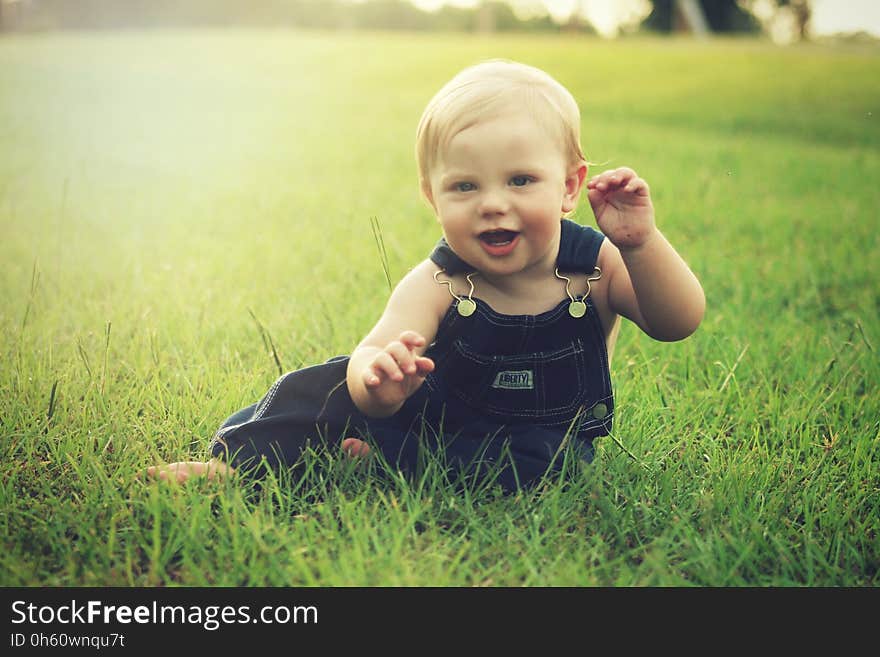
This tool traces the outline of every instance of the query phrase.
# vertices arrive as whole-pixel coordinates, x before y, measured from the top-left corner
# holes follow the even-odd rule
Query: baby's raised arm
[[[601,257],[604,272],[609,272],[609,304],[612,310],[636,323],[651,337],[665,341],[681,340],[694,332],[702,320],[705,309],[705,296],[700,283],[685,262],[657,228],[648,185],[631,168],[620,168],[597,175],[587,183],[588,196],[599,226],[612,245],[603,246]]]
[[[381,318],[351,355],[347,371],[347,385],[352,399],[361,412],[371,417],[387,417],[397,412],[409,396],[417,390],[434,367],[433,360],[422,355],[435,337],[440,321],[451,300],[449,296],[432,278],[438,267],[429,261],[424,261],[408,273],[393,291]]]

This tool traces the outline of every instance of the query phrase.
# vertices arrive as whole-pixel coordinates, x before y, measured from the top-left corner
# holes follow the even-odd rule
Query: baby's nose
[[[488,190],[483,193],[480,200],[479,211],[482,216],[491,216],[506,213],[509,208],[509,204],[504,194],[500,191]]]

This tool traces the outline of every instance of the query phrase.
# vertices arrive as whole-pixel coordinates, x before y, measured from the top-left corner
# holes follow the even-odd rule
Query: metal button
[[[606,404],[600,402],[595,405],[592,410],[592,414],[595,419],[602,419],[608,415],[608,408]]]

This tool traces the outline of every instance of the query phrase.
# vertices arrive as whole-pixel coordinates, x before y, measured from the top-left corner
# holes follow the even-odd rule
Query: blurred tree
[[[752,12],[760,15],[766,29],[772,29],[773,24],[783,20],[789,20],[793,25],[796,39],[803,41],[810,37],[810,20],[813,15],[810,0],[772,0],[760,2],[756,0],[741,0],[742,4]]]
[[[699,0],[693,3],[698,6],[711,32],[756,32],[761,30],[760,24],[751,12],[743,8],[737,0]],[[689,23],[681,0],[653,0],[653,9],[643,22],[642,27],[648,30],[667,33],[684,29]]]
[[[428,15],[406,0],[370,0],[372,1],[355,4],[348,8],[349,15],[353,26],[362,28],[373,29],[418,30],[427,28],[430,21]]]
[[[589,21],[582,6],[579,10],[572,11],[567,20],[564,21],[560,27],[561,31],[566,32],[571,32],[594,35],[598,34],[597,30]],[[552,20],[548,15],[547,20]]]
[[[781,4],[789,6],[794,16],[796,23],[800,40],[806,40],[809,36],[809,24],[812,13],[809,0],[782,0]]]
[[[555,30],[559,30],[559,25],[555,24],[547,14],[533,16],[529,18],[522,18],[517,15],[510,3],[496,0],[484,0],[476,9],[476,30],[481,32],[508,31]]]
[[[445,4],[432,13],[421,9],[408,0],[0,0],[4,29],[108,29],[117,28],[249,25],[254,26],[290,26],[325,29],[363,29],[489,31],[559,31],[562,27],[553,21],[544,7],[534,0],[516,0],[517,9],[526,10],[521,17],[510,4],[514,1],[484,0],[472,7],[461,7]],[[587,22],[583,22],[581,32],[593,31]],[[10,7],[17,9],[16,2],[27,11],[11,12]]]
[[[22,17],[26,9],[22,0],[0,0],[0,32],[7,30],[14,30],[20,25]]]

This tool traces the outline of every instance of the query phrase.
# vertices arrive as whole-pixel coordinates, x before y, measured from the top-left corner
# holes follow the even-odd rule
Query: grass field
[[[486,37],[219,31],[5,36],[0,39],[0,268],[1,585],[465,585],[876,586],[880,581],[880,245],[877,216],[880,198],[880,52],[804,46],[781,50],[755,41],[604,41],[558,37]],[[492,489],[457,492],[430,473],[420,481],[382,481],[330,454],[314,454],[327,465],[298,482],[270,481],[260,495],[239,483],[155,485],[136,478],[148,464],[204,456],[212,433],[227,414],[258,399],[280,373],[268,337],[284,371],[349,352],[380,314],[389,289],[371,229],[371,216],[381,225],[392,283],[429,252],[440,231],[417,191],[412,139],[421,110],[434,91],[462,66],[499,55],[543,67],[571,88],[582,107],[584,149],[597,168],[631,165],[650,182],[660,227],[699,275],[709,299],[706,319],[696,335],[681,343],[657,343],[625,324],[612,365],[617,403],[615,434],[597,441],[597,459],[576,480],[505,498]],[[594,224],[585,200],[575,219]]]

